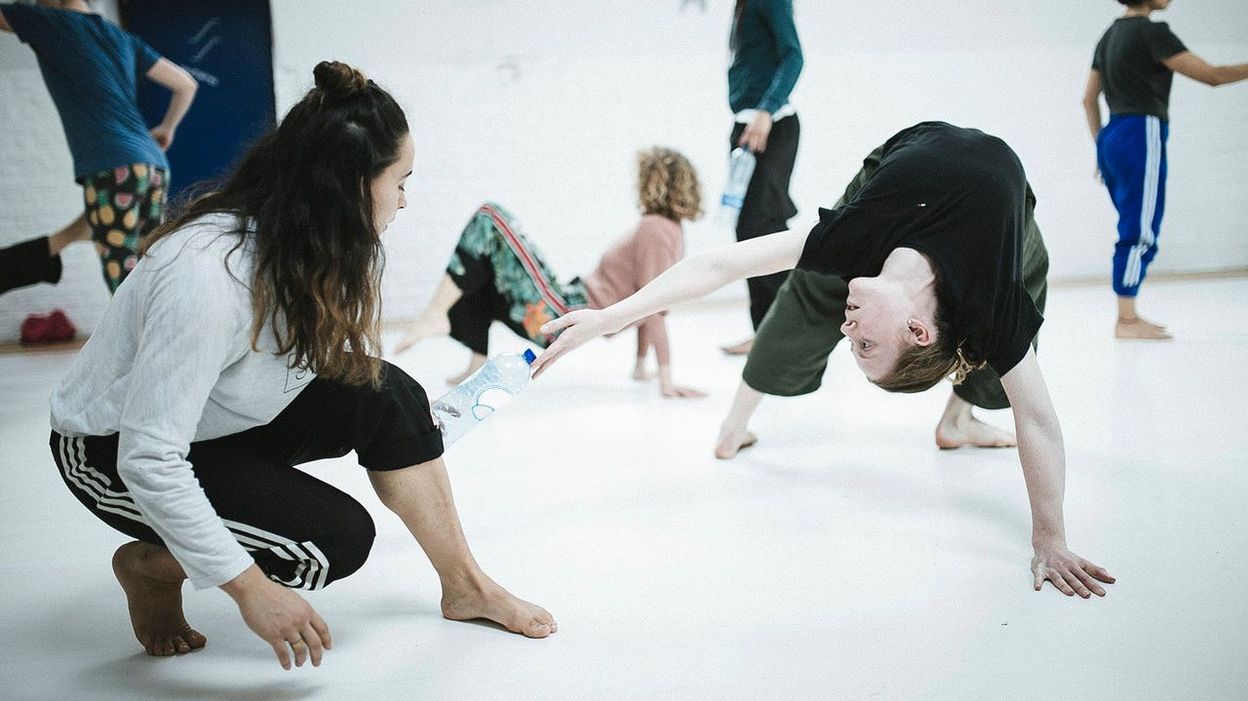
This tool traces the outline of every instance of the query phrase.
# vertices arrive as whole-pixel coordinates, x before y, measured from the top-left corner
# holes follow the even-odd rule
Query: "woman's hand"
[[[221,587],[235,600],[245,622],[252,631],[271,645],[282,667],[289,670],[293,650],[295,666],[301,666],[310,656],[313,666],[319,666],[324,651],[332,648],[332,639],[327,625],[309,604],[295,592],[268,579],[257,566],[253,565],[240,575]]]
[[[618,332],[623,326],[605,310],[582,309],[574,311],[544,324],[539,331],[546,335],[559,335],[532,364],[534,378],[538,377],[560,357],[592,339],[605,334]]]
[[[1059,590],[1069,596],[1077,594],[1086,599],[1093,593],[1103,597],[1106,591],[1096,582],[1113,583],[1117,581],[1105,569],[1086,560],[1073,553],[1061,542],[1036,546],[1032,564],[1035,590],[1039,591],[1045,580],[1049,581]]]
[[[740,137],[738,145],[746,145],[753,153],[760,153],[765,150],[772,125],[772,118],[769,112],[759,110],[751,124],[747,126]]]

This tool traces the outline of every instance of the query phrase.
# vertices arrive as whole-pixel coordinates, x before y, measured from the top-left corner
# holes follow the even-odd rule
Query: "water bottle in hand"
[[[449,447],[463,435],[501,408],[530,381],[530,365],[537,358],[532,350],[527,350],[522,354],[510,353],[496,356],[442,397],[433,403],[432,412],[442,431],[444,448]]]
[[[756,156],[746,147],[740,146],[732,150],[729,161],[729,173],[722,197],[718,220],[720,227],[734,232],[743,205],[745,196],[756,165]]]

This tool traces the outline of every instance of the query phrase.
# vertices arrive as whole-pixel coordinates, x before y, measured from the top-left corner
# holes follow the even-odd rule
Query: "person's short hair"
[[[699,180],[696,170],[687,158],[675,150],[657,146],[640,151],[637,156],[638,176],[638,203],[644,214],[657,214],[678,222],[687,219],[697,219],[702,213],[702,200]]]
[[[938,293],[936,309],[933,321],[936,333],[935,341],[927,346],[915,345],[903,352],[891,374],[873,382],[879,387],[889,392],[916,393],[929,389],[945,379],[949,379],[954,385],[960,384],[970,372],[982,368],[986,363],[982,361],[971,361],[965,354],[948,318],[947,310]]]

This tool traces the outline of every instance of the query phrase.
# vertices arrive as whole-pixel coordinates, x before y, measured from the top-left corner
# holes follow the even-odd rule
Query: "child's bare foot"
[[[1168,332],[1163,325],[1157,324],[1146,320],[1140,317],[1126,318],[1119,317],[1115,326],[1114,336],[1119,339],[1150,340],[1171,340],[1174,336]]]
[[[732,459],[740,450],[753,446],[757,441],[757,436],[744,427],[723,425],[714,452],[715,458],[723,460]]]
[[[728,355],[734,356],[747,355],[751,350],[754,339],[752,337],[736,344],[725,346],[721,346],[721,351]]]
[[[441,605],[443,616],[450,620],[463,621],[477,619],[485,619],[501,624],[509,630],[533,638],[544,638],[556,632],[558,627],[552,615],[541,607],[515,597],[486,576],[481,582],[452,587],[445,584]]]
[[[187,623],[183,613],[181,595],[183,577],[167,582],[168,566],[160,560],[173,557],[167,550],[151,544],[135,541],[121,546],[115,553],[112,561],[114,573],[126,595],[134,634],[149,656],[166,656],[185,654],[205,646],[206,638]]]
[[[1016,446],[1017,442],[1013,433],[982,422],[972,416],[967,419],[957,420],[942,418],[935,431],[935,438],[937,446],[942,449],[954,449],[963,447],[1003,448]]]
[[[632,374],[632,379],[636,381],[648,381],[656,377],[657,373],[655,370],[646,368],[643,364],[638,364],[635,368]]]
[[[484,365],[487,361],[486,356],[474,353],[471,358],[469,364],[465,370],[452,376],[447,377],[446,381],[448,385],[457,385],[474,373]]]

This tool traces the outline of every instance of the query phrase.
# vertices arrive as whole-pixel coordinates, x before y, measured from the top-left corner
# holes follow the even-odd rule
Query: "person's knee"
[[[361,505],[356,504],[357,511],[343,522],[341,531],[320,545],[329,563],[327,584],[351,575],[360,569],[368,558],[376,536],[375,524],[365,508]]]

